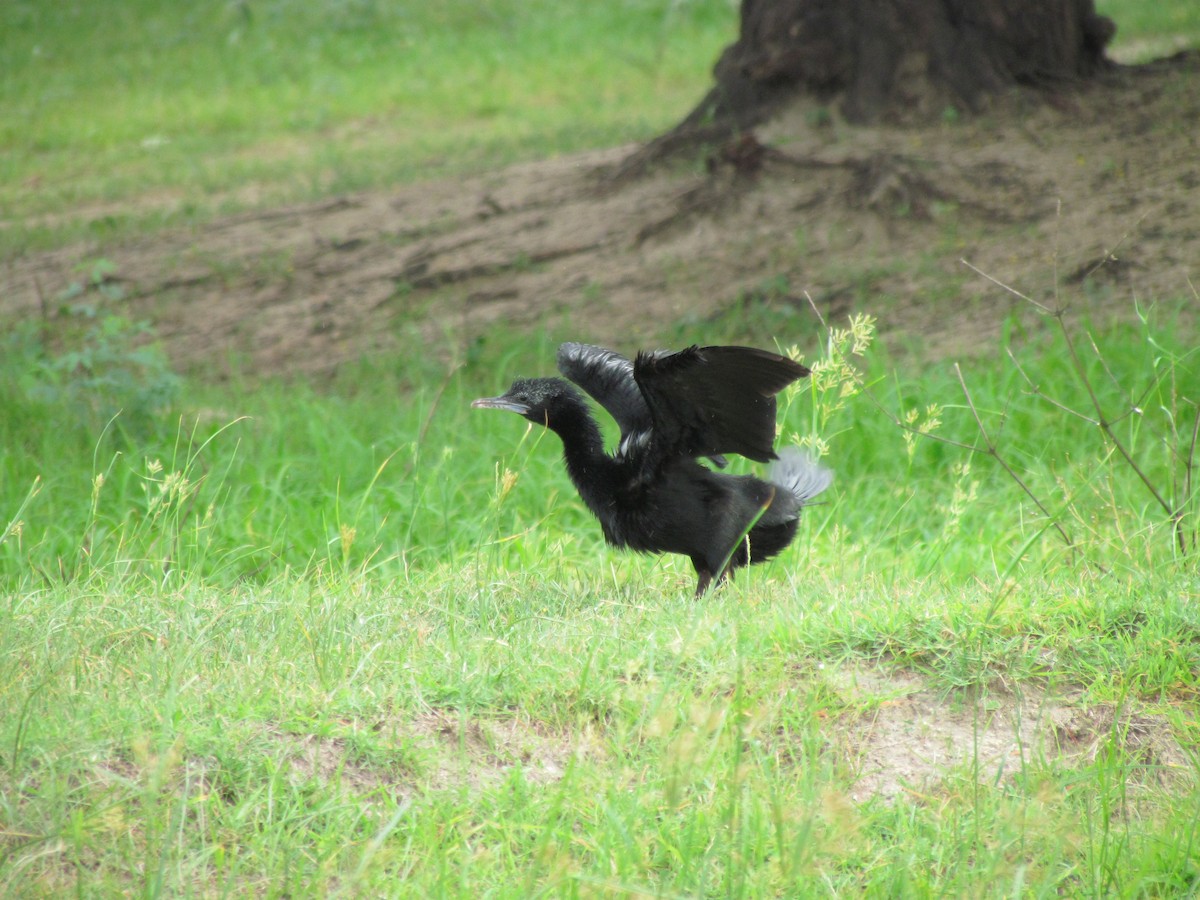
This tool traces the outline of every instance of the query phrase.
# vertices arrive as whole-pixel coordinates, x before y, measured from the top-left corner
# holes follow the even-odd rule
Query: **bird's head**
[[[473,400],[472,408],[498,409],[517,413],[532,422],[553,428],[566,418],[586,409],[586,402],[575,388],[560,378],[539,378],[529,379],[519,378],[513,382],[509,389],[502,396]]]

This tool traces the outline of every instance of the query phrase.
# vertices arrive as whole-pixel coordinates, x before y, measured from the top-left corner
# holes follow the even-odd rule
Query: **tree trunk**
[[[967,111],[978,110],[988,96],[1017,85],[1049,89],[1088,79],[1111,65],[1103,51],[1115,32],[1113,21],[1096,13],[1092,0],[742,0],[739,39],[724,51],[714,67],[715,87],[680,124],[627,161],[643,163],[699,142],[721,142],[764,121],[791,99],[804,95],[838,107],[847,120],[858,123],[939,113],[950,106]]]

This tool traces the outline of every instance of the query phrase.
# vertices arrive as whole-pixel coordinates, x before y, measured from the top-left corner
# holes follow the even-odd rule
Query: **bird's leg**
[[[695,595],[697,599],[701,597],[711,588],[718,588],[731,578],[735,568],[732,564],[724,568],[716,578],[714,583],[712,572],[708,569],[700,566],[696,567],[698,579]]]
[[[740,540],[740,546],[736,545],[734,550],[727,556],[721,569],[715,580],[715,587],[719,588],[733,577],[734,572],[739,566],[749,564],[750,556],[750,540],[748,531]],[[741,559],[738,552],[743,547],[745,551],[745,560]],[[711,582],[711,572],[709,578]],[[707,587],[709,582],[705,582]]]

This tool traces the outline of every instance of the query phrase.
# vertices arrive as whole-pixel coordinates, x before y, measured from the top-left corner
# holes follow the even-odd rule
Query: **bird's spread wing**
[[[801,364],[778,354],[747,347],[693,347],[674,353],[639,353],[633,365],[633,375],[650,413],[657,452],[703,457],[732,452],[759,462],[774,459],[776,406],[775,394],[810,371]]]
[[[562,374],[582,388],[607,410],[619,426],[623,437],[633,432],[650,429],[652,422],[650,410],[634,377],[634,365],[629,359],[611,350],[587,344],[570,342],[560,345],[557,355],[557,367]]]

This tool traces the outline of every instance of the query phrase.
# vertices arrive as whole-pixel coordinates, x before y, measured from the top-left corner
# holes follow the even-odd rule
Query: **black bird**
[[[697,573],[696,597],[740,567],[770,559],[786,547],[794,537],[801,508],[830,484],[833,474],[812,462],[797,447],[774,453],[776,393],[810,372],[804,365],[772,352],[737,346],[690,347],[678,352],[640,352],[633,361],[613,351],[581,343],[564,343],[557,352],[558,371],[585,390],[614,417],[622,432],[615,453],[606,453],[601,432],[584,397],[573,385],[559,378],[517,379],[503,396],[474,400],[472,407],[508,410],[554,431],[562,439],[567,472],[587,506],[599,520],[608,544],[641,552],[670,552],[689,556]],[[698,461],[704,457],[723,469],[727,452],[762,462],[775,460],[766,479],[715,472]]]

